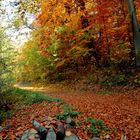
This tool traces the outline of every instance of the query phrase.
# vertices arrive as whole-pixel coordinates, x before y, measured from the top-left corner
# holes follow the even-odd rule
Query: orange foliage
[[[104,61],[108,62],[112,56],[114,60],[129,60],[129,55],[130,51],[125,50],[131,50],[133,45],[132,39],[131,28],[128,10],[127,2],[123,0],[111,0],[113,1],[108,0],[104,1],[105,0],[97,0],[93,1],[89,0],[48,0],[42,0],[41,3],[41,9],[38,15],[34,25],[38,28],[37,33],[38,31],[39,41],[40,47],[44,55],[46,52],[46,48],[52,44],[50,43],[53,35],[56,37],[56,40],[60,40],[66,47],[58,46],[59,49],[62,49],[63,54],[59,53],[61,58],[66,58],[66,51],[71,51],[71,49],[81,46],[83,48],[89,49],[88,44],[92,39],[92,47],[91,49],[95,49],[101,57],[101,63],[105,63]],[[66,25],[69,29],[66,31],[60,33],[56,33],[56,29],[57,29]],[[88,38],[82,38],[86,32],[92,32]],[[76,31],[72,34],[69,30],[71,29]],[[124,49],[120,49],[121,46],[124,46]],[[136,5],[139,5],[139,2],[137,1]],[[138,12],[139,14],[139,9]]]

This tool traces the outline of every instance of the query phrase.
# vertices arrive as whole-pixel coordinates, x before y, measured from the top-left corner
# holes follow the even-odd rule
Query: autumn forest
[[[0,19],[1,23],[0,28],[0,139],[5,140],[69,140],[139,140],[140,138],[140,44],[140,0],[0,0]]]

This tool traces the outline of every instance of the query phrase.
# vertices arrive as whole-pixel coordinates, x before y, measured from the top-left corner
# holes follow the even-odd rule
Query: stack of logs
[[[44,123],[40,123],[37,121],[33,119],[32,122],[34,128],[30,129],[25,131],[20,138],[20,140],[80,140],[80,138],[71,131],[71,129],[76,127],[75,122],[69,117],[64,121],[56,120],[58,119],[53,119],[49,117],[48,116]]]

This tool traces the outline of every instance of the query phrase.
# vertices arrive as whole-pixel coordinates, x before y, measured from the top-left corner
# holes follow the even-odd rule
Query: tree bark
[[[140,31],[136,15],[136,10],[134,5],[134,1],[132,0],[128,0],[129,11],[130,13],[132,25],[133,35],[135,47],[136,62],[136,66],[139,67],[140,67]]]

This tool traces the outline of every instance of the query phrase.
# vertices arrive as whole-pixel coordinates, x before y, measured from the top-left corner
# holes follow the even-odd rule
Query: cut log
[[[65,136],[64,140],[80,140],[79,137],[74,134],[70,131],[67,130],[65,133],[66,136]]]
[[[36,130],[39,132],[47,131],[47,129],[38,122],[35,120],[33,120],[32,123]]]
[[[72,127],[76,126],[75,121],[72,120],[71,117],[68,117],[66,120],[67,125],[68,124]]]
[[[36,133],[39,133],[37,131],[33,129],[28,129],[30,130],[25,131],[22,136],[21,139],[22,140],[40,140],[40,136]]]
[[[0,132],[2,132],[3,128],[4,127],[0,126]]]
[[[56,140],[56,134],[53,128],[50,128],[48,131],[46,138],[46,140]]]
[[[65,136],[65,129],[63,123],[59,121],[57,121],[56,125],[57,123],[57,131],[56,136],[57,134],[57,139],[55,140],[63,140]]]
[[[67,135],[64,139],[65,140],[81,140],[74,134],[68,137]]]
[[[35,120],[33,120],[32,123],[35,128],[38,132],[42,140],[44,140],[46,137],[48,131],[49,130],[44,127],[45,126],[40,125],[40,123]]]

